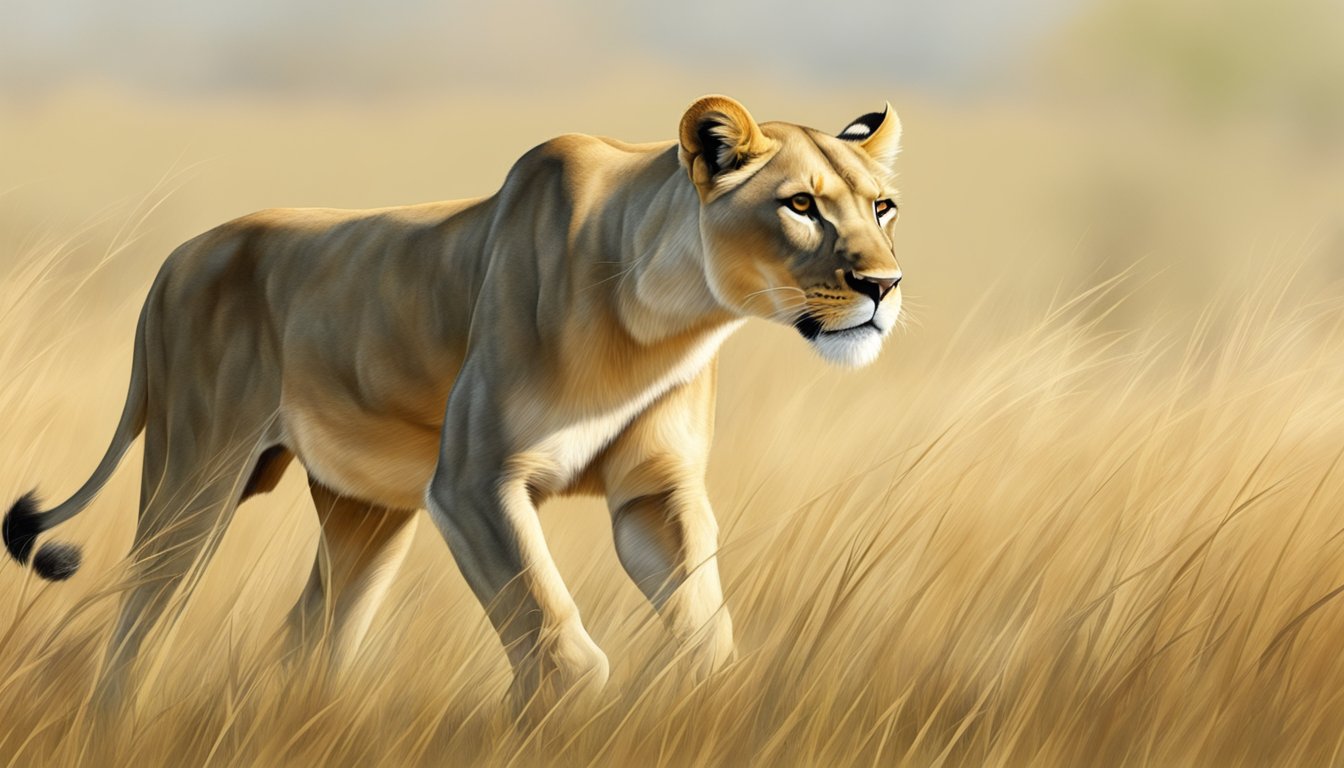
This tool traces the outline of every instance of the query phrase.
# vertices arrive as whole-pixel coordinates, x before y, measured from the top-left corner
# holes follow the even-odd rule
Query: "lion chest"
[[[571,485],[580,474],[591,465],[596,456],[616,439],[660,397],[676,387],[688,382],[705,369],[724,341],[742,323],[733,322],[715,331],[693,346],[671,366],[632,394],[606,408],[585,412],[547,405],[532,400],[513,409],[509,419],[521,449],[515,457],[516,464],[529,475],[528,483],[537,489],[549,493],[558,492]]]

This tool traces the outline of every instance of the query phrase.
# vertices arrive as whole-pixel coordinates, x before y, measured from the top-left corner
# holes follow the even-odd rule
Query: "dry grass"
[[[795,461],[776,468],[720,450],[716,472],[734,474],[724,547],[730,602],[742,631],[740,662],[702,687],[687,690],[647,612],[607,561],[588,561],[573,582],[595,633],[612,650],[618,669],[608,702],[590,719],[519,734],[502,719],[503,657],[443,559],[419,557],[406,568],[416,586],[393,601],[356,682],[322,694],[311,669],[285,670],[247,622],[257,620],[250,606],[214,593],[222,617],[204,636],[154,644],[146,657],[189,657],[190,670],[163,674],[144,690],[139,714],[100,725],[85,708],[109,605],[105,574],[85,581],[83,601],[58,597],[74,586],[32,584],[8,568],[12,615],[0,655],[3,714],[0,748],[11,764],[407,765],[412,764],[1095,764],[1338,763],[1344,728],[1344,664],[1334,639],[1344,633],[1344,613],[1334,599],[1344,587],[1344,539],[1336,512],[1344,503],[1344,302],[1296,300],[1286,286],[1266,284],[1210,310],[1193,333],[1166,339],[1102,332],[1100,320],[1122,280],[1072,300],[1021,333],[996,330],[992,312],[968,318],[960,339],[894,409],[877,390],[850,402],[864,429],[817,431],[788,448]],[[46,307],[67,289],[52,258],[36,257],[5,278],[2,411],[16,414],[41,410],[43,369],[60,351],[30,342]],[[23,428],[5,442],[6,484],[59,471],[32,460],[19,436],[46,442],[41,430]],[[591,520],[551,532],[569,546],[608,547]],[[821,393],[807,386],[784,396],[777,413],[814,408]],[[821,454],[831,459],[797,486],[775,482]],[[273,584],[297,580],[253,562],[244,579]],[[724,395],[731,403],[754,384],[739,380]],[[124,504],[133,482],[115,492]]]
[[[1344,521],[1344,305],[1338,285],[1292,274],[1328,274],[1337,255],[1326,242],[1315,259],[1283,259],[1278,246],[1261,246],[1260,272],[1228,283],[1189,320],[1175,307],[1139,303],[1162,278],[1128,275],[1047,304],[1004,289],[915,296],[922,329],[896,342],[874,368],[852,375],[820,369],[790,332],[751,325],[725,349],[711,489],[724,529],[722,560],[742,658],[720,676],[689,690],[657,624],[614,560],[600,505],[566,501],[542,511],[548,536],[592,632],[614,661],[609,697],[591,716],[522,733],[509,725],[499,705],[508,674],[502,652],[431,526],[424,525],[354,680],[324,693],[314,668],[284,669],[269,639],[311,564],[316,523],[296,471],[270,496],[245,505],[177,629],[145,650],[139,708],[106,722],[88,712],[91,677],[115,607],[117,564],[131,541],[138,452],[62,539],[86,544],[87,565],[70,583],[45,586],[10,564],[0,574],[0,765],[860,765],[1331,764],[1344,762],[1344,661],[1336,639],[1344,635]],[[101,453],[121,404],[135,312],[153,269],[117,258],[91,278],[89,267],[141,240],[93,229],[61,240],[5,238],[22,253],[0,277],[0,496],[7,500],[39,482],[53,499],[75,489]],[[925,221],[950,215],[951,207],[928,206]],[[138,221],[158,196],[120,220]]]

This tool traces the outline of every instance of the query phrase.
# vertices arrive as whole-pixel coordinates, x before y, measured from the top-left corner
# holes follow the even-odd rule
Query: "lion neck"
[[[721,304],[710,287],[706,273],[706,260],[700,232],[700,201],[694,186],[672,155],[673,161],[663,182],[650,194],[630,196],[639,206],[621,229],[617,257],[622,276],[610,281],[617,314],[626,331],[640,344],[649,345],[673,339],[685,340],[714,333],[736,318],[736,314]]]

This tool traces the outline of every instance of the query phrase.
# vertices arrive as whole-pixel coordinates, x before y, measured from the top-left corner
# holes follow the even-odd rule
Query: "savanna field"
[[[792,331],[753,321],[724,347],[709,490],[722,528],[720,563],[740,656],[725,672],[692,688],[654,614],[618,566],[601,500],[563,500],[541,509],[547,538],[590,631],[612,660],[612,680],[598,708],[518,729],[502,705],[509,669],[493,630],[427,519],[350,679],[328,685],[317,663],[282,664],[277,631],[309,572],[318,524],[297,464],[274,493],[244,503],[177,625],[162,629],[141,655],[137,706],[107,718],[90,708],[93,678],[113,618],[138,497],[138,447],[90,509],[55,535],[84,547],[86,563],[71,581],[48,585],[7,560],[0,572],[0,765],[424,766],[939,765],[1344,765],[1344,151],[1272,142],[1273,126],[1157,123],[1148,116],[1061,107],[967,106],[847,90],[804,100],[766,88],[735,93],[757,115],[836,129],[890,97],[906,124],[898,246],[908,316],[874,367],[854,372],[826,368]],[[105,89],[71,93],[0,114],[0,505],[36,486],[48,501],[65,499],[91,472],[111,436],[125,393],[136,314],[158,266],[174,245],[221,221],[267,206],[365,207],[488,194],[527,147],[567,130],[646,140],[672,138],[681,109],[704,88],[639,91],[616,82],[584,98],[383,104],[378,110],[258,100],[188,106]]]

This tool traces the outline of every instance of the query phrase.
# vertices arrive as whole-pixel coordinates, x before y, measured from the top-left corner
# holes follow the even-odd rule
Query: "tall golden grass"
[[[592,630],[617,662],[610,693],[592,717],[519,730],[511,727],[500,702],[506,671],[502,654],[444,556],[416,555],[404,578],[416,583],[391,604],[355,679],[335,689],[321,687],[314,667],[285,668],[268,644],[255,604],[217,591],[195,597],[217,603],[193,615],[204,631],[162,636],[143,653],[144,667],[178,666],[145,686],[138,709],[101,723],[88,709],[91,679],[116,591],[103,572],[70,584],[42,585],[11,567],[5,570],[7,626],[0,652],[0,752],[10,765],[780,764],[1333,764],[1344,745],[1344,662],[1336,641],[1344,632],[1344,521],[1344,302],[1336,291],[1304,296],[1285,274],[1272,274],[1249,290],[1230,289],[1188,332],[1106,331],[1103,319],[1135,279],[1116,278],[1055,307],[1033,325],[1013,331],[996,323],[992,300],[968,318],[946,354],[903,382],[898,395],[869,386],[839,406],[812,386],[791,387],[770,408],[772,420],[822,408],[846,424],[793,434],[782,464],[769,467],[752,456],[750,437],[728,438],[717,453],[728,599],[741,631],[741,660],[700,687],[688,688],[649,613],[613,565],[599,521],[572,510],[551,524]],[[74,278],[57,279],[59,246],[22,261],[0,284],[6,335],[0,347],[0,411],[21,426],[5,430],[5,487],[75,471],[34,456],[30,446],[52,439],[40,427],[45,372],[65,346],[33,343]],[[259,565],[253,552],[242,559],[245,580],[294,595],[298,568]],[[761,383],[737,372],[725,384],[725,408],[751,403]],[[261,547],[295,536],[293,523],[271,519]],[[128,477],[107,493],[129,507],[135,482]],[[88,526],[90,550],[104,549],[103,525]],[[866,376],[876,381],[903,360],[888,359]],[[290,495],[291,518],[302,514],[303,501]]]
[[[822,369],[792,332],[752,323],[725,348],[710,490],[723,526],[721,561],[741,657],[722,674],[691,688],[652,613],[617,565],[600,503],[568,500],[542,510],[547,536],[593,635],[613,659],[612,684],[597,709],[528,728],[513,727],[502,704],[508,668],[497,641],[431,525],[424,525],[352,679],[331,687],[314,663],[284,666],[271,639],[313,561],[316,521],[297,470],[273,494],[244,504],[181,620],[143,650],[137,705],[105,718],[88,706],[134,524],[138,451],[93,505],[58,536],[85,546],[87,564],[71,582],[45,585],[12,563],[0,571],[0,765],[854,765],[1341,764],[1344,745],[1344,596],[1344,304],[1332,242],[1322,235],[1297,254],[1271,240],[1252,247],[1254,268],[1193,269],[1179,277],[1221,283],[1188,308],[1150,299],[1172,283],[1123,238],[1106,243],[1136,268],[1083,281],[1054,277],[1089,259],[1089,240],[1072,250],[1016,249],[1032,285],[967,281],[968,271],[985,268],[987,248],[905,258],[916,324],[873,368],[849,374]],[[38,483],[52,500],[77,488],[102,452],[122,402],[135,315],[154,266],[131,258],[185,210],[158,192],[135,207],[54,237],[5,231],[5,247],[18,249],[0,278],[0,504]],[[923,244],[970,241],[949,223],[974,213],[993,239],[993,212],[973,195],[995,193],[1011,174],[968,158],[953,172],[986,180],[983,187],[938,182],[947,167],[911,151],[909,218]],[[967,149],[950,120],[945,145]]]

